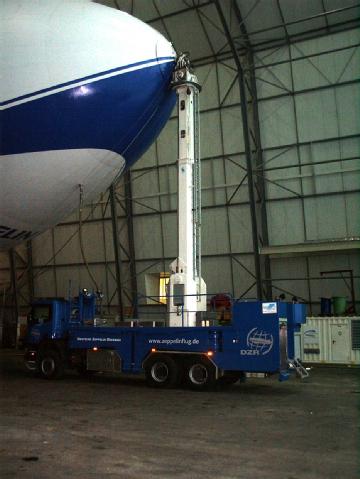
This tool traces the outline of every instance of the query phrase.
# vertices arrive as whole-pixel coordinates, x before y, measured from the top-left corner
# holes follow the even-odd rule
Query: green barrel
[[[339,316],[343,315],[346,311],[347,305],[347,301],[346,297],[334,297],[332,298],[333,304],[333,311],[334,315]]]

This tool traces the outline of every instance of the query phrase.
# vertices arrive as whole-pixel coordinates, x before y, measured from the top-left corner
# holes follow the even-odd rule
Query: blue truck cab
[[[28,319],[28,325],[27,332],[24,343],[26,349],[25,354],[25,363],[29,370],[37,370],[39,366],[39,352],[41,356],[46,351],[53,350],[59,356],[64,359],[66,358],[67,346],[67,339],[72,328],[83,325],[92,325],[96,314],[96,305],[97,295],[84,290],[79,293],[79,296],[69,300],[62,298],[41,298],[34,301]]]
[[[294,356],[294,336],[306,316],[305,305],[281,302],[239,301],[233,303],[231,321],[226,325],[198,327],[107,327],[94,325],[96,310],[96,294],[81,292],[78,297],[72,300],[53,298],[38,300],[33,305],[26,342],[25,361],[29,369],[37,370],[45,379],[61,378],[66,368],[76,369],[79,373],[110,372],[137,374],[144,372],[148,384],[153,387],[165,388],[178,386],[185,383],[193,389],[205,389],[216,384],[228,384],[244,379],[247,372],[271,374],[278,373],[280,381],[288,379],[291,366],[297,370],[301,367]]]

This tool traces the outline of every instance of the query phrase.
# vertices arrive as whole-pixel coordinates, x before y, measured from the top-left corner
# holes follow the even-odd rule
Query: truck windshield
[[[37,305],[33,306],[30,318],[30,324],[42,324],[51,321],[51,307],[48,305]]]

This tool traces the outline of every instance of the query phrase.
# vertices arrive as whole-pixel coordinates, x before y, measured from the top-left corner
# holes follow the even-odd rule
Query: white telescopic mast
[[[198,96],[200,91],[200,86],[195,75],[191,72],[189,58],[183,54],[179,56],[174,72],[172,84],[178,95],[178,229],[178,257],[171,265],[171,271],[169,291],[169,326],[196,326],[196,311],[201,310],[206,309],[206,297],[199,294],[206,294],[204,283],[201,279],[201,243],[200,239],[201,217],[201,184],[200,163],[199,104]]]

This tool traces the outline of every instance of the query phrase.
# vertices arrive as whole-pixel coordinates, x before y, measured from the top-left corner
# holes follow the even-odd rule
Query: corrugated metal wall
[[[270,245],[287,245],[360,236],[359,167],[360,102],[359,77],[360,68],[359,29],[354,29],[255,53],[255,65],[261,138],[266,184],[266,202]],[[201,111],[202,196],[203,208],[203,274],[209,292],[229,292],[235,296],[255,297],[254,270],[250,218],[239,93],[235,63],[230,59],[216,61],[203,59],[208,53],[207,42],[217,51],[225,41],[211,5],[208,13],[214,23],[210,38],[205,38],[198,18],[193,11],[182,22],[181,15],[167,18],[167,29],[159,20],[152,25],[170,36],[179,51],[189,50],[197,65],[196,72],[203,88],[200,98]],[[78,215],[74,214],[60,225],[33,240],[34,293],[38,296],[67,295],[70,283],[74,292],[80,287],[92,287],[89,268],[99,287],[105,292],[104,302],[113,308],[117,305],[114,252],[109,201],[106,192],[96,204],[84,209],[82,227],[84,251],[80,248]],[[146,295],[145,280],[147,274],[167,271],[169,263],[175,258],[177,226],[176,216],[177,200],[176,195],[177,119],[175,112],[157,140],[131,171],[136,269],[139,295]],[[360,262],[358,253],[330,253],[320,255],[271,258],[274,296],[284,289],[288,296],[295,295],[312,304],[312,313],[316,315],[320,296],[350,295],[343,280],[317,279],[321,271],[339,269],[354,270],[356,291],[360,291]],[[124,188],[122,179],[117,188],[124,298],[127,305],[131,295],[127,227],[123,210]],[[147,15],[145,5],[141,17]]]

